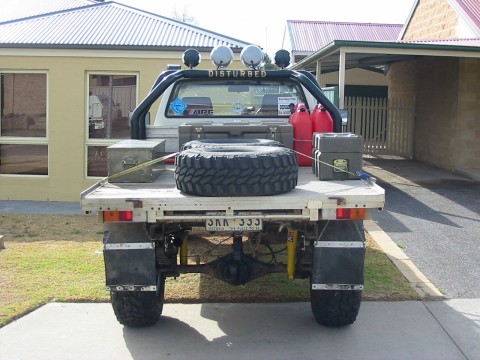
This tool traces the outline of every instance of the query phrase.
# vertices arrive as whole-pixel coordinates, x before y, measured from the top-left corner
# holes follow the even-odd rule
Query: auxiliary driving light
[[[183,63],[188,67],[191,69],[199,65],[201,61],[201,55],[198,50],[194,49],[187,49],[183,54],[182,59]]]
[[[225,68],[229,66],[232,62],[233,60],[233,51],[228,47],[223,45],[219,45],[212,49],[210,56],[213,63],[217,68]]]
[[[241,60],[246,67],[252,68],[256,68],[260,65],[261,65],[264,59],[264,54],[263,52],[258,46],[254,45],[249,45],[243,49],[240,55]]]
[[[275,65],[283,69],[284,68],[286,68],[290,63],[290,54],[287,50],[281,49],[281,50],[276,51],[274,61],[275,59]]]

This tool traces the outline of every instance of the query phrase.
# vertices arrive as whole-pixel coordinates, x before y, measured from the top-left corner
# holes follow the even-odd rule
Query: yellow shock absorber
[[[188,261],[188,232],[186,232],[182,242],[182,244],[180,247],[180,265],[187,265]]]
[[[295,270],[296,254],[298,239],[298,230],[293,230],[289,229],[288,231],[287,244],[287,270],[288,278],[293,281],[295,274]]]

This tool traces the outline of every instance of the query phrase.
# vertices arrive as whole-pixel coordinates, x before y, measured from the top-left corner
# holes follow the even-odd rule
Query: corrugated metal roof
[[[440,40],[408,41],[379,42],[359,41],[337,40],[291,66],[292,69],[305,69],[311,71],[315,71],[317,61],[321,61],[322,73],[334,71],[338,71],[341,50],[347,48],[349,53],[346,57],[346,68],[353,68],[369,66],[380,66],[421,56],[464,57],[480,57],[480,47],[476,43],[476,39],[458,39],[460,43],[454,43],[455,39],[444,39]]]
[[[200,48],[212,48],[218,45],[223,45],[235,48],[242,48],[250,44],[185,23],[112,2],[105,2],[92,5],[9,22],[0,23],[0,47],[13,46],[19,47],[30,46],[49,48],[49,47],[118,48],[156,48],[160,47],[177,48],[193,47]]]
[[[46,0],[42,1],[36,0],[2,0],[1,5],[0,22],[2,22],[24,18],[44,14],[91,5],[95,1],[85,0]]]
[[[455,0],[456,2],[469,18],[473,24],[475,24],[477,28],[477,31],[480,31],[480,1],[478,0]]]
[[[456,38],[449,39],[435,39],[421,40],[399,41],[399,43],[412,44],[419,44],[440,45],[450,45],[459,46],[476,47],[480,47],[480,38],[466,38],[462,39]]]
[[[291,20],[287,20],[287,26],[293,51],[302,52],[313,52],[318,50],[335,40],[370,41],[389,41],[396,40],[402,28],[403,24],[385,24],[363,23],[333,22]]]

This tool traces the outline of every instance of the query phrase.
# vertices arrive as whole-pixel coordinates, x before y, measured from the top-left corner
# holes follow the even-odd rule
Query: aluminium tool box
[[[108,173],[111,176],[125,170],[148,161],[156,159],[164,155],[165,147],[165,139],[157,140],[125,140],[107,147]],[[121,176],[117,178],[113,178],[110,182],[153,182],[165,168],[163,161],[155,164],[144,167],[127,174]]]
[[[191,140],[208,139],[237,138],[264,139],[270,139],[279,141],[286,147],[293,148],[293,126],[287,122],[271,121],[263,121],[259,123],[251,124],[245,121],[224,123],[223,124],[208,122],[188,123],[179,125],[178,129],[179,133],[179,148],[181,149],[182,145]]]
[[[312,168],[316,176],[321,180],[348,180],[359,179],[355,172],[362,170],[363,137],[352,133],[314,133],[313,140],[313,149],[312,153],[314,160]]]

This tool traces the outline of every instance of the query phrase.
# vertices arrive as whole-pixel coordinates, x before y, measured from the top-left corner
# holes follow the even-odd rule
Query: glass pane
[[[20,73],[0,73],[1,81],[0,86],[1,116],[0,130],[2,136],[35,137],[46,137],[46,87],[47,79],[46,74]]]
[[[22,145],[2,144],[0,147],[0,174],[14,174],[37,175],[48,175],[48,145]]]
[[[301,89],[296,83],[285,80],[281,81],[269,80],[231,80],[226,81],[180,81],[174,90],[166,113],[167,117],[195,118],[202,117],[243,117],[247,116],[258,117],[288,118],[295,105],[300,102],[305,102],[305,98]]]
[[[113,139],[111,138],[119,139],[130,138],[130,127],[128,121],[128,114],[136,107],[136,76],[132,75],[96,75],[90,74],[89,79],[89,137],[92,138]]]
[[[107,148],[104,146],[88,146],[88,157],[87,176],[104,177],[108,176],[107,163]]]

